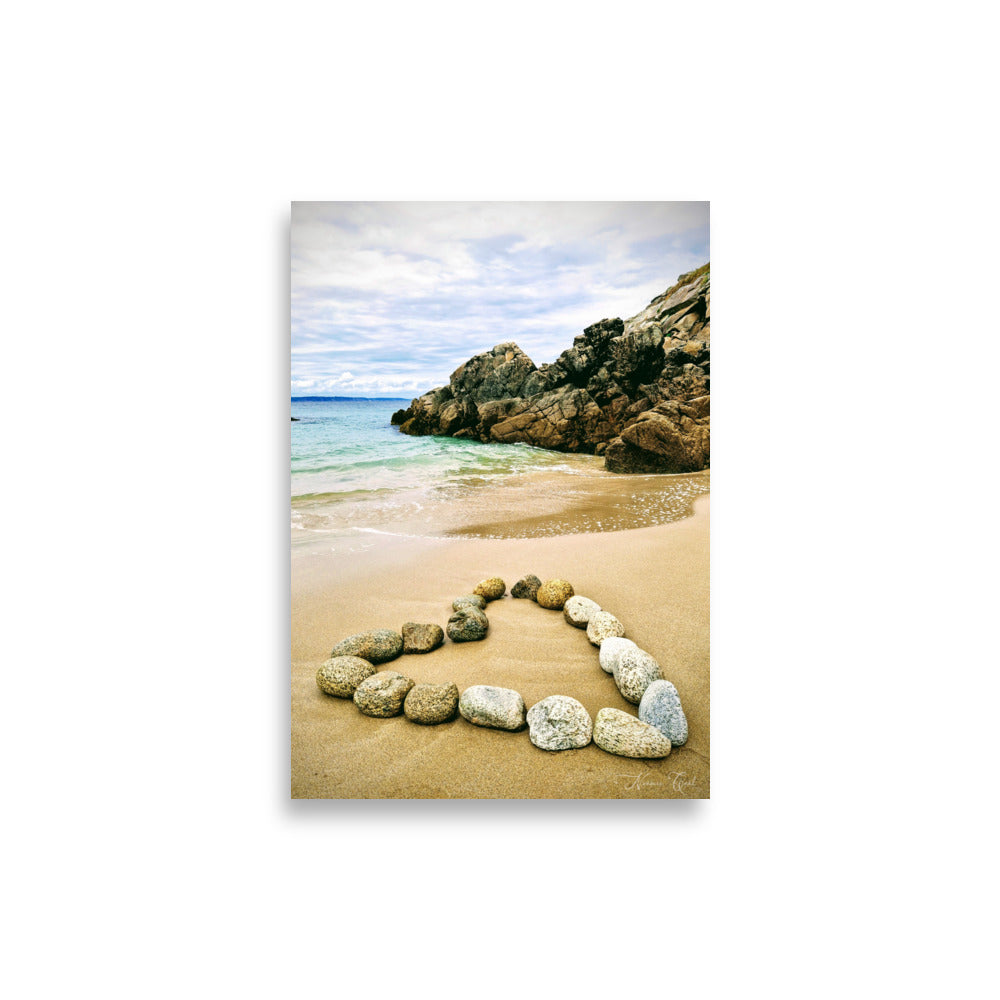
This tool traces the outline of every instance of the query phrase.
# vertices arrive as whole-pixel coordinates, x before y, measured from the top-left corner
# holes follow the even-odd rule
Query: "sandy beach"
[[[291,798],[569,798],[708,798],[709,789],[709,497],[695,500],[692,517],[654,527],[531,538],[440,538],[383,536],[359,558],[347,559],[320,545],[293,552],[291,580]],[[530,572],[544,579],[560,577],[619,617],[629,637],[655,657],[680,694],[689,725],[689,741],[662,760],[634,760],[609,754],[594,745],[558,752],[543,751],[531,744],[527,729],[514,733],[474,726],[461,718],[437,726],[419,726],[401,716],[381,720],[362,715],[350,700],[326,696],[316,687],[315,672],[337,641],[369,628],[399,628],[408,621],[446,625],[453,598],[468,593],[481,579],[500,575],[508,585],[507,596],[488,605],[490,630],[484,641],[456,644],[449,641],[431,654],[405,655],[385,665],[419,682],[498,685],[519,690],[528,707],[554,693],[579,699],[593,718],[603,706],[637,713],[598,664],[598,650],[558,612],[510,596],[510,586]]]

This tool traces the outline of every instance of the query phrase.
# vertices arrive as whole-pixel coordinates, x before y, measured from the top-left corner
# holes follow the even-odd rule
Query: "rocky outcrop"
[[[615,472],[686,472],[709,468],[710,388],[710,268],[708,264],[679,278],[677,283],[631,319],[605,319],[586,328],[554,363],[537,366],[512,342],[504,342],[462,364],[452,375],[448,385],[429,391],[390,419],[406,434],[451,436],[488,442],[523,443],[561,451],[605,455],[605,468]]]

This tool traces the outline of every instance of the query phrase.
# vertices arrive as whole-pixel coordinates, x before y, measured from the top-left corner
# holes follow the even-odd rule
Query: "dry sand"
[[[697,499],[692,517],[671,524],[632,530],[529,539],[407,538],[385,536],[378,547],[353,562],[321,549],[297,553],[292,565],[291,790],[292,798],[568,798],[707,798],[709,794],[709,498]],[[509,596],[510,586],[530,572],[544,580],[559,576],[622,620],[627,636],[658,659],[663,675],[677,686],[689,724],[689,741],[662,760],[635,760],[610,755],[594,745],[560,752],[541,751],[530,742],[526,728],[516,734],[474,726],[461,718],[436,726],[418,726],[405,718],[375,719],[360,714],[350,700],[325,696],[316,686],[315,673],[336,641],[371,628],[399,628],[407,621],[447,624],[452,601],[489,576],[501,576],[509,586],[507,596],[487,606],[490,628],[485,641],[445,645],[431,654],[403,656],[379,669],[394,669],[418,682],[497,685],[519,690],[528,707],[552,693],[570,695],[583,703],[593,719],[603,706],[637,713],[598,664],[598,649],[561,614]]]

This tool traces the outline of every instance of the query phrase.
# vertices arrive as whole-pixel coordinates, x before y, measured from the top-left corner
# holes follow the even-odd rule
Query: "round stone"
[[[511,731],[522,729],[526,722],[526,708],[522,697],[517,691],[488,685],[477,685],[464,690],[459,701],[459,711],[463,718],[475,725]]]
[[[404,715],[413,722],[427,725],[443,723],[453,718],[456,714],[459,698],[459,690],[453,682],[445,684],[416,684],[406,696],[403,707]]]
[[[640,720],[652,725],[670,739],[672,746],[682,746],[688,739],[688,725],[677,690],[670,681],[663,679],[656,679],[649,685],[640,700],[638,712]]]
[[[506,590],[506,584],[499,576],[481,581],[474,589],[473,593],[482,597],[488,602],[502,598]]]
[[[367,660],[371,663],[378,664],[394,659],[403,653],[403,642],[401,634],[389,629],[375,629],[353,635],[337,644],[331,652],[331,657],[347,655],[357,656]]]
[[[316,679],[318,687],[326,694],[343,698],[351,698],[360,684],[375,673],[377,668],[367,660],[354,656],[337,656],[329,659],[322,664],[317,672]]]
[[[625,629],[619,620],[613,615],[605,611],[598,611],[592,615],[587,626],[587,636],[592,644],[599,647],[607,639],[613,637],[624,637]]]
[[[593,732],[593,740],[602,749],[609,753],[625,757],[651,759],[662,758],[669,755],[671,748],[671,741],[656,728],[620,710],[612,708],[602,708],[597,715]]]
[[[512,588],[511,593],[514,598],[535,600],[538,590],[541,585],[541,581],[536,575],[528,575],[517,582]]]
[[[636,642],[622,637],[610,637],[603,640],[600,645],[599,660],[601,668],[609,674],[613,674],[615,662],[622,651],[626,649],[638,649]]]
[[[554,610],[562,610],[566,601],[574,595],[574,589],[566,580],[554,579],[545,582],[539,588],[536,595],[537,603],[544,608]]]
[[[483,612],[470,605],[461,607],[451,615],[448,621],[447,630],[448,637],[455,643],[481,640],[485,638],[489,625],[487,617]]]
[[[484,598],[478,595],[466,595],[456,599],[453,603],[453,610],[457,611],[461,607],[471,605],[480,610],[484,610],[487,602]]]
[[[414,653],[418,654],[431,652],[441,646],[444,641],[444,630],[437,624],[421,624],[409,622],[402,625],[403,652],[407,654]]]
[[[529,738],[534,745],[544,750],[557,751],[586,746],[592,739],[593,723],[584,706],[577,700],[567,696],[553,695],[535,704],[527,713],[526,717],[529,728]]]
[[[613,671],[615,681],[623,698],[634,704],[639,704],[646,690],[653,682],[661,677],[659,665],[650,654],[636,647],[635,649],[625,649],[615,659]]]
[[[565,602],[563,609],[564,619],[571,625],[577,628],[585,629],[593,614],[601,611],[600,606],[592,600],[575,594]]]
[[[354,703],[362,713],[369,716],[383,718],[395,716],[400,714],[407,694],[414,685],[414,681],[394,671],[382,671],[369,677],[358,686],[354,693]]]

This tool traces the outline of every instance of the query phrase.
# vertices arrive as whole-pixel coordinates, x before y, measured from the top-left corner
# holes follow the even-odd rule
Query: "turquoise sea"
[[[490,444],[439,437],[410,437],[389,423],[393,412],[409,405],[410,399],[379,399],[292,397],[290,431],[292,540],[314,537],[356,539],[371,533],[429,536],[526,537],[582,531],[618,530],[675,520],[688,514],[693,497],[709,491],[708,472],[682,476],[620,476],[603,471],[603,459],[588,455],[571,455],[523,445]],[[342,544],[334,547],[349,552],[353,548]]]

